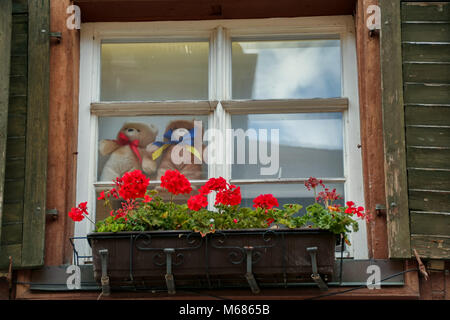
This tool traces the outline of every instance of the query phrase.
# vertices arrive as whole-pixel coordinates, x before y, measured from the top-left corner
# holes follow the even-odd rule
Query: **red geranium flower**
[[[189,200],[187,202],[188,208],[194,211],[198,211],[202,208],[205,207],[207,207],[208,203],[206,196],[201,194],[199,194],[197,195],[191,196]]]
[[[367,221],[370,221],[370,215],[364,212],[364,207],[361,206],[357,207],[356,207],[354,202],[350,201],[349,200],[346,204],[348,207],[345,209],[345,213],[350,214],[357,215],[357,217],[361,218]]]
[[[217,193],[216,198],[215,205],[221,204],[224,205],[228,205],[233,206],[238,205],[240,204],[242,199],[241,195],[240,188],[233,185],[230,185],[228,189],[222,190]]]
[[[161,178],[161,187],[164,188],[174,195],[183,194],[189,194],[192,190],[191,184],[187,178],[177,170],[167,170]]]
[[[143,202],[146,203],[150,202],[152,199],[153,198],[147,195],[145,195],[144,198]]]
[[[71,208],[71,210],[68,214],[71,219],[76,222],[82,221],[85,217],[85,215],[88,215],[87,208],[87,202],[81,202],[77,207],[73,208]]]
[[[320,192],[317,198],[316,199],[317,201],[321,201],[328,206],[329,202],[333,203],[333,201],[337,200],[342,199],[341,195],[336,192],[336,188],[331,191],[330,192],[328,188],[325,188],[324,191]]]
[[[84,219],[84,215],[83,215],[82,211],[77,208],[71,208],[71,210],[68,214],[71,219],[76,222],[82,221]]]
[[[350,201],[349,201],[346,203],[348,207],[345,211],[345,213],[350,214],[355,214],[358,216],[356,217],[365,218],[364,207],[361,206],[357,207],[356,208],[354,202]]]
[[[114,220],[117,220],[119,218],[124,217],[126,221],[127,219],[126,215],[127,216],[129,212],[139,207],[137,204],[135,199],[127,199],[126,202],[121,202],[122,208],[116,210],[114,215],[114,211],[113,209],[110,213],[110,215],[114,217]]]
[[[325,185],[324,185],[322,180],[318,180],[317,178],[311,177],[305,182],[305,185],[309,192],[310,191],[312,187],[314,189],[319,185],[321,185],[324,189],[325,187]]]
[[[200,190],[203,194],[207,194],[211,192],[212,191],[219,191],[224,190],[227,188],[228,184],[224,178],[222,177],[218,177],[220,178],[210,178]]]
[[[260,195],[253,200],[254,204],[253,207],[258,208],[271,209],[274,207],[278,207],[279,205],[278,200],[271,194],[262,194],[264,195]]]
[[[96,199],[99,200],[104,200],[105,199],[105,195],[104,191],[101,191],[100,196]]]
[[[117,187],[119,195],[126,200],[130,199],[143,198],[149,184],[150,179],[145,176],[140,170],[135,170],[131,172],[127,172],[120,178],[116,178],[114,181]],[[114,196],[115,189],[111,190],[111,192]]]

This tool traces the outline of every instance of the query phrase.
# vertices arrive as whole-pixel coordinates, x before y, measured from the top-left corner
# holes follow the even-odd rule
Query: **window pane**
[[[290,41],[237,41],[232,43],[232,90],[234,99],[277,99],[328,98],[341,96],[341,67],[340,40],[292,40]]]
[[[308,191],[304,184],[269,184],[264,184],[240,185],[242,197],[242,206],[247,207],[252,207],[254,198],[261,194],[271,194],[278,199],[280,209],[285,204],[289,204],[294,203],[301,204],[303,207],[300,212],[301,214],[305,213],[306,207],[314,203],[314,191]],[[340,194],[343,199],[335,201],[334,204],[344,205],[344,184],[342,182],[337,184],[324,184],[331,192],[334,188],[338,194]],[[317,193],[318,193],[324,190],[322,187],[317,187]]]
[[[202,157],[204,147],[202,143],[203,131],[207,130],[208,116],[148,116],[146,117],[100,117],[98,137],[99,141],[98,166],[98,181],[110,182],[116,177],[121,175],[125,172],[137,169],[142,170],[153,180],[159,180],[166,170],[172,170],[176,169],[185,175],[188,179],[193,180],[208,179],[208,169]],[[138,139],[138,147],[134,148],[129,144]],[[171,155],[176,154],[180,156],[178,160]],[[124,135],[119,140],[119,132]],[[153,161],[153,150],[156,157]],[[152,144],[157,141],[157,145]],[[171,151],[176,147],[176,151]]]
[[[305,113],[301,114],[264,114],[232,115],[232,124],[234,135],[232,179],[287,178],[306,178],[311,176],[320,177],[343,177],[343,138],[342,113]]]
[[[174,43],[103,43],[101,47],[101,100],[106,101],[181,100],[197,100],[208,99],[208,68],[209,42],[176,42]]]

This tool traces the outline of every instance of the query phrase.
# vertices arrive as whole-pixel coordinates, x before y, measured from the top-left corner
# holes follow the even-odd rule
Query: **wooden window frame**
[[[281,113],[318,112],[342,112],[344,125],[344,183],[346,197],[364,206],[364,198],[360,141],[360,128],[357,68],[354,19],[350,16],[332,16],[325,17],[281,18],[267,19],[233,20],[109,23],[86,23],[82,25],[80,41],[80,68],[79,121],[76,202],[88,201],[89,205],[95,203],[95,193],[92,188],[108,187],[107,183],[95,181],[96,146],[98,134],[97,117],[103,115],[122,115],[202,114],[209,115],[209,122],[215,129],[224,130],[231,127],[231,114],[242,113]],[[249,100],[233,100],[231,96],[231,38],[252,37],[258,39],[267,39],[286,35],[291,36],[307,35],[312,36],[337,35],[341,41],[342,75],[342,98],[332,99]],[[191,101],[99,102],[100,70],[100,47],[102,40],[139,39],[153,39],[171,40],[210,39],[209,73],[209,92],[209,101]],[[368,257],[366,226],[365,221],[359,221],[360,231],[352,235],[351,256],[357,259],[364,259]],[[209,165],[209,176],[221,176],[231,179],[231,165]],[[285,183],[303,183],[307,177],[296,179],[250,180],[233,180],[232,183],[250,184],[258,182]],[[75,236],[80,236],[92,231],[92,225],[84,221],[75,225]],[[339,182],[343,179],[325,178],[324,182]],[[165,107],[170,105],[172,111],[168,114]],[[224,152],[224,157],[228,156],[231,152]],[[90,209],[93,213],[96,209],[91,205]],[[223,163],[231,163],[224,159]]]

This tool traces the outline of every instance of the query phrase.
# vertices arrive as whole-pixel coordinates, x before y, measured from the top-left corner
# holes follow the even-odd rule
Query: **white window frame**
[[[344,179],[324,179],[325,183],[344,182],[345,197],[364,206],[361,149],[357,147],[360,143],[360,127],[357,64],[354,20],[352,16],[329,16],[323,17],[283,18],[237,20],[147,22],[113,23],[82,23],[80,42],[80,74],[77,177],[76,198],[77,203],[88,201],[89,212],[93,215],[96,201],[95,188],[109,185],[96,182],[97,147],[98,133],[98,115],[161,115],[163,111],[167,114],[209,114],[209,128],[224,130],[231,127],[231,114],[244,113],[290,113],[320,111],[325,112],[342,112],[344,132]],[[341,84],[343,98],[333,99],[270,100],[233,100],[231,94],[231,39],[237,37],[252,37],[267,39],[283,36],[300,36],[302,35],[338,35],[341,42],[342,75]],[[209,72],[209,101],[200,101],[126,102],[126,108],[122,102],[100,102],[100,51],[102,40],[142,40],[161,39],[168,40],[209,39],[210,45]],[[368,259],[366,223],[359,220],[360,231],[350,234],[352,245],[346,254],[356,259]],[[224,152],[224,162],[229,165],[209,165],[209,177],[221,176],[229,180],[231,176],[231,159],[227,159],[233,152]],[[74,237],[82,237],[93,230],[93,225],[86,219],[75,224]],[[283,183],[303,183],[308,177],[297,179],[271,179],[264,182]],[[83,241],[76,244],[79,255],[91,255],[90,247]],[[257,180],[231,180],[233,184],[254,184]],[[227,140],[225,146],[232,146]]]

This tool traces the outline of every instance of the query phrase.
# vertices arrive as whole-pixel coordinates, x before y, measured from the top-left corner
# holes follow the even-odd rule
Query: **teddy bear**
[[[152,159],[158,161],[159,163],[155,179],[159,180],[164,175],[167,170],[177,170],[190,180],[196,180],[205,179],[202,168],[202,159],[203,151],[205,147],[202,143],[203,131],[201,127],[196,127],[195,122],[187,120],[177,120],[169,122],[165,130],[163,142],[157,141],[147,146],[147,152],[152,155]]]
[[[101,140],[99,143],[99,151],[103,156],[110,155],[104,166],[100,178],[101,181],[111,181],[117,177],[121,177],[126,172],[137,170],[141,170],[149,176],[156,172],[157,164],[146,150],[147,145],[155,141],[158,131],[154,125],[149,125],[142,123],[125,123],[118,133],[116,140]]]

